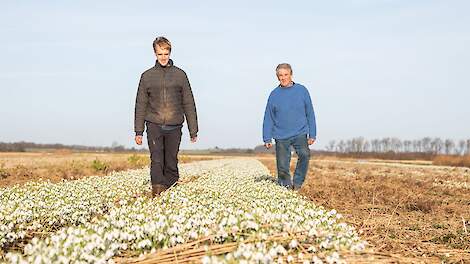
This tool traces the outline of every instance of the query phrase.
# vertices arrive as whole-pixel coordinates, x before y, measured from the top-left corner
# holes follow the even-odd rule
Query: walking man
[[[138,146],[142,144],[144,125],[146,129],[151,161],[151,171],[152,197],[155,197],[178,181],[179,177],[178,166],[178,154],[182,133],[181,128],[186,116],[191,142],[193,143],[197,141],[198,126],[196,109],[192,91],[186,73],[174,65],[170,57],[172,47],[170,41],[164,37],[157,37],[153,43],[153,47],[157,60],[155,66],[145,71],[141,76],[136,97],[135,112],[135,141]]]
[[[309,146],[315,142],[316,136],[316,125],[314,112],[312,102],[308,91],[303,85],[292,82],[292,69],[290,65],[286,63],[277,65],[276,74],[280,84],[271,93],[268,99],[265,111],[263,125],[263,139],[265,147],[269,149],[272,147],[272,138],[275,138],[276,160],[279,184],[288,188],[296,190],[300,189],[305,179],[308,168],[310,156],[310,151]],[[298,159],[292,181],[290,172],[291,146],[295,149]]]

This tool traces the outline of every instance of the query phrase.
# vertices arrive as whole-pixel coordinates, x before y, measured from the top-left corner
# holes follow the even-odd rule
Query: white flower
[[[289,244],[289,247],[292,249],[296,248],[298,245],[298,243],[296,239],[294,239],[292,240],[291,241]]]
[[[319,258],[317,256],[313,256],[312,261],[314,264],[323,264],[323,261]]]
[[[0,220],[0,234],[10,234],[9,238],[15,240],[27,230],[51,230],[49,223],[55,223],[54,229],[71,225],[70,229],[61,229],[44,239],[35,238],[25,247],[24,256],[10,254],[10,259],[23,257],[29,264],[42,254],[75,262],[106,262],[121,250],[134,250],[137,254],[156,250],[155,245],[163,249],[207,236],[218,238],[213,243],[228,241],[247,242],[225,256],[209,256],[202,258],[205,263],[222,263],[228,260],[269,263],[287,258],[292,261],[295,255],[302,259],[298,245],[305,242],[298,237],[283,245],[269,240],[270,236],[280,235],[287,239],[293,233],[308,234],[305,243],[312,244],[308,252],[329,253],[330,260],[335,259],[331,252],[339,249],[364,250],[365,244],[348,225],[336,222],[337,211],[327,211],[270,181],[255,180],[270,172],[256,160],[241,159],[237,160],[219,160],[189,164],[182,164],[180,168],[181,178],[192,177],[191,181],[172,188],[158,199],[134,198],[135,191],[146,192],[150,190],[148,169],[117,173],[110,176],[90,178],[57,184],[47,183],[25,186],[19,195],[24,211],[10,205],[18,189],[0,190]],[[0,239],[0,245],[9,242]],[[209,254],[208,246],[202,245]],[[51,259],[44,258],[45,263]],[[4,211],[2,206],[9,208]]]

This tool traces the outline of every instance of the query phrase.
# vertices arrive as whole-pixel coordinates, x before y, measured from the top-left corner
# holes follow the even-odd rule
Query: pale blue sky
[[[13,1],[0,3],[0,141],[32,141],[36,142],[109,146],[114,141],[129,147],[133,145],[133,120],[136,89],[141,72],[154,65],[154,55],[150,44],[157,35],[166,35],[173,43],[172,57],[176,65],[184,69],[189,76],[198,109],[200,133],[198,143],[191,144],[185,127],[182,149],[215,147],[252,147],[262,143],[261,128],[267,96],[277,84],[274,69],[279,62],[290,62],[294,70],[294,81],[303,84],[309,89],[317,117],[318,143],[314,148],[323,148],[331,139],[345,139],[360,136],[368,138],[394,137],[413,139],[426,136],[457,139],[470,138],[470,26],[470,1],[402,1],[358,0],[354,1],[233,1],[104,1]]]

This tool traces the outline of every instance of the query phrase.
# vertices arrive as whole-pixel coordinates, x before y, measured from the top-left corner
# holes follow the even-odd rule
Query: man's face
[[[280,82],[281,86],[289,86],[292,81],[292,75],[289,69],[282,69],[279,69],[277,75],[278,79]]]
[[[160,65],[165,66],[168,64],[170,56],[170,51],[167,49],[162,48],[158,45],[156,45],[156,51],[157,61],[158,61]]]

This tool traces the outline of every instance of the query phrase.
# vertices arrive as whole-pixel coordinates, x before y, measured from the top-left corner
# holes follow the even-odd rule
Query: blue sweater
[[[263,126],[263,141],[266,143],[270,143],[272,138],[277,139],[285,139],[303,134],[307,134],[309,138],[316,138],[316,126],[314,110],[308,90],[301,84],[294,83],[291,87],[284,87],[278,86],[272,91],[268,99],[265,112]]]

